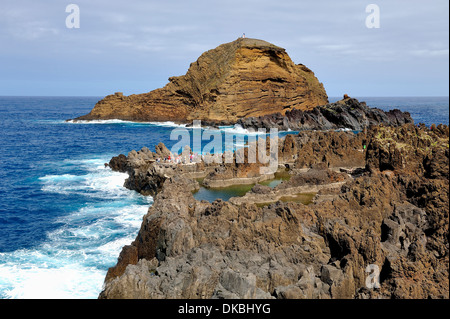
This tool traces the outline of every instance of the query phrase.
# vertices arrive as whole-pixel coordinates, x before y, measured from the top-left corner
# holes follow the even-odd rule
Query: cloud
[[[412,54],[412,55],[422,57],[448,57],[449,55],[449,49],[431,50],[433,49],[423,49],[421,50],[414,50],[409,53]]]
[[[16,39],[28,41],[38,40],[50,36],[54,36],[59,34],[58,28],[54,27],[52,23],[47,20],[41,15],[35,12],[28,7],[9,7],[7,6],[0,11],[0,29],[2,30],[0,34],[5,38]]]
[[[142,78],[132,77],[128,81],[158,81],[174,74],[184,74],[187,66],[205,51],[225,42],[232,41],[244,33],[249,37],[261,38],[285,48],[295,63],[305,63],[314,70],[321,80],[334,79],[337,73],[352,72],[354,79],[363,78],[367,73],[376,74],[385,69],[400,76],[408,74],[410,68],[416,68],[418,58],[431,78],[435,78],[436,83],[449,83],[441,70],[448,66],[448,0],[434,0],[433,5],[421,0],[400,1],[378,0],[374,2],[380,6],[381,29],[368,29],[365,25],[367,3],[356,0],[337,1],[331,0],[312,1],[282,0],[240,0],[218,1],[212,0],[172,1],[140,0],[129,1],[119,0],[74,1],[81,9],[81,29],[69,30],[65,26],[67,4],[58,0],[3,0],[0,12],[0,68],[7,69],[5,60],[25,77],[28,71],[22,66],[24,60],[35,62],[36,68],[42,67],[42,72],[65,59],[79,71],[79,81],[83,81],[82,74],[94,74],[100,86],[109,87],[114,79],[101,75],[108,74],[111,64],[122,66],[120,72],[145,68],[153,71],[142,74]],[[328,81],[328,90],[340,90],[338,82]],[[387,82],[381,75],[371,81]],[[7,79],[10,74],[2,72],[0,80]],[[360,86],[356,80],[348,85]]]

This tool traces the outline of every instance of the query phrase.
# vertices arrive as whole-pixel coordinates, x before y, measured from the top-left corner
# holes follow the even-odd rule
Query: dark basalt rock
[[[116,171],[124,173],[129,171],[130,167],[128,164],[127,158],[124,154],[120,154],[120,155],[113,157],[108,164],[110,168],[114,171]]]
[[[292,130],[296,131],[311,130],[349,129],[351,130],[360,131],[374,125],[398,126],[409,123],[413,123],[413,120],[408,112],[403,112],[397,109],[386,112],[377,108],[369,108],[365,102],[360,102],[353,98],[348,98],[337,102],[320,106],[310,110],[302,110],[296,109],[288,110],[284,115],[277,113],[256,117],[249,117],[238,120],[236,123],[244,128],[257,130],[259,128],[276,128],[283,131]]]

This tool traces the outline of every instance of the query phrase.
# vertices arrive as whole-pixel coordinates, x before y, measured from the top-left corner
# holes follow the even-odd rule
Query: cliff
[[[112,168],[141,173],[149,178],[146,182],[159,184],[154,203],[145,216],[135,241],[123,248],[116,265],[108,271],[100,298],[448,298],[449,290],[448,268],[449,258],[448,228],[449,198],[449,131],[448,126],[440,125],[432,129],[407,124],[397,127],[372,126],[366,133],[355,134],[346,132],[302,132],[296,136],[287,136],[279,142],[280,164],[288,164],[292,178],[272,189],[256,185],[243,203],[218,200],[211,203],[195,200],[191,192],[197,185],[189,176],[197,169],[208,171],[204,166],[180,174],[176,172],[169,176],[162,172],[163,180],[151,178],[151,165],[144,159],[151,156],[146,149],[113,159],[109,164]],[[320,185],[320,190],[309,205],[294,202],[278,201],[265,205],[256,205],[251,199],[260,196],[268,198],[277,190],[288,194],[293,188]],[[379,288],[367,287],[368,267],[377,267]],[[329,170],[341,166],[365,166],[365,169],[350,169]],[[361,148],[361,144],[368,145],[365,151]]]
[[[136,121],[163,121],[186,122],[194,119],[233,123],[240,118],[270,114],[278,112],[282,114],[292,109],[309,110],[316,106],[328,103],[327,93],[312,71],[302,64],[294,64],[284,49],[262,40],[246,38],[240,38],[232,42],[221,45],[202,54],[196,62],[192,63],[184,76],[170,77],[168,85],[148,93],[125,96],[121,93],[110,95],[98,102],[90,113],[74,120],[118,119]]]

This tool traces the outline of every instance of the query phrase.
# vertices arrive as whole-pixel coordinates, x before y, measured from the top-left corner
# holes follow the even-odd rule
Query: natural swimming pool
[[[194,198],[199,201],[204,200],[209,202],[213,202],[214,200],[219,199],[226,201],[233,197],[240,197],[245,195],[249,191],[250,191],[255,184],[249,184],[247,185],[237,185],[221,188],[209,188],[201,186],[199,190],[193,193]],[[290,176],[287,172],[277,172],[274,179],[259,182],[259,184],[267,186],[273,188],[285,181],[289,180]],[[304,204],[309,204],[314,196],[316,194],[298,194],[294,196],[286,196],[279,199],[282,201],[287,201],[300,202]],[[202,180],[200,179],[198,181],[202,186]]]

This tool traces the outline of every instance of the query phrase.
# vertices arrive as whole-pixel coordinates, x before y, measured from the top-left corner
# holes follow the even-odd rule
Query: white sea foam
[[[139,123],[141,122],[123,121],[125,120],[114,119],[111,119],[107,120],[71,120],[60,122],[58,123],[77,124],[124,124],[135,123]]]
[[[98,165],[95,163],[87,170],[91,172],[83,175],[66,174],[58,175],[47,175],[38,179],[42,182],[42,191],[68,195],[71,194],[79,194],[91,197],[110,198],[114,198],[122,196],[129,191],[122,187],[127,177],[127,173],[113,172],[108,168],[104,168],[104,164]]]
[[[116,119],[111,119],[107,120],[69,120],[65,121],[61,120],[46,120],[40,121],[47,124],[81,124],[79,125],[88,124],[92,125],[95,124],[101,124],[105,125],[112,124],[122,124],[138,126],[153,126],[181,128],[185,128],[189,125],[187,124],[176,123],[171,121],[159,122],[149,121],[151,122],[141,122],[131,121]],[[251,135],[258,135],[265,134],[253,129],[245,129],[239,124],[236,124],[228,126],[219,126],[218,128],[204,127],[202,125],[202,129],[208,129],[215,130],[215,129],[234,134]],[[287,131],[279,131],[279,133],[284,132],[293,132],[289,127]],[[350,129],[343,129],[346,130],[352,130]],[[191,129],[193,127],[188,127]]]
[[[122,186],[127,174],[113,172],[103,166],[104,158],[69,160],[57,164],[64,173],[44,176],[39,179],[43,191],[61,194],[78,194],[90,199],[86,204],[54,220],[59,227],[47,233],[46,240],[36,247],[0,254],[0,298],[24,298],[28,299],[39,298],[97,298],[100,291],[108,268],[115,264],[122,247],[131,243],[136,236],[144,216],[152,202],[152,198],[143,196]],[[70,170],[74,167],[83,173],[79,175]]]
[[[108,120],[80,120],[74,121],[76,120],[60,121],[55,121],[55,123],[60,124],[64,123],[67,124],[119,124],[142,125],[160,126],[165,127],[186,127],[187,124],[179,124],[171,121],[159,122],[152,122],[154,121],[146,122],[141,122],[131,121],[116,119],[110,119]]]
[[[341,128],[334,130],[338,132],[340,131],[349,132],[350,131],[354,131],[350,128]]]
[[[83,267],[77,264],[55,268],[46,268],[39,265],[34,265],[26,268],[21,266],[14,265],[2,264],[0,268],[2,275],[2,281],[8,282],[10,288],[3,292],[4,298],[19,299],[50,299],[97,298],[99,289],[100,291],[104,278],[105,272],[94,267]]]
[[[260,132],[250,129],[244,129],[241,125],[237,124],[233,125],[235,126],[227,127],[221,127],[220,129],[226,133],[241,135],[264,135],[267,133],[266,131]]]
[[[110,241],[98,247],[98,251],[105,255],[117,254],[116,253],[116,252],[120,252],[122,248],[123,247],[130,244],[135,238],[135,236],[130,236],[128,237],[120,238],[116,240],[112,241]]]
[[[169,121],[165,121],[167,122],[143,122],[146,123],[157,126],[175,127],[185,127],[188,125],[186,124],[179,124]]]

